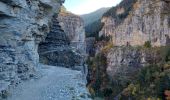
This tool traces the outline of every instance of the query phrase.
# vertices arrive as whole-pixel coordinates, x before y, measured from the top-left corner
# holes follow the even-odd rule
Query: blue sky
[[[103,7],[111,7],[117,5],[119,3],[120,3],[121,0],[65,0],[64,6],[65,6],[67,10],[73,13],[80,15],[89,13],[94,11]]]

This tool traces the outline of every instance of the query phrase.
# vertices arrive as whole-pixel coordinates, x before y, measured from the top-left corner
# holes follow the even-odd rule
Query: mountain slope
[[[123,45],[127,45],[127,44],[135,46],[136,45],[142,45],[146,42],[149,41],[154,46],[161,46],[168,45],[170,40],[170,23],[169,25],[170,17],[169,19],[170,13],[170,1],[159,0],[156,2],[151,0],[147,1],[139,0],[127,0],[122,2],[119,6],[104,14],[104,16],[102,19],[105,25],[100,33],[100,35],[112,35],[112,37],[114,45],[119,45],[117,46]]]
[[[89,57],[88,62],[90,71],[89,72],[91,76],[89,80],[89,90],[95,91],[94,96],[106,98],[108,100],[113,100],[114,96],[116,100],[119,98],[122,100],[132,99],[133,100],[166,100],[164,93],[166,94],[170,89],[170,73],[169,75],[170,67],[170,47],[169,49],[170,41],[170,0],[123,0],[120,4],[112,8],[106,12],[103,16],[101,22],[105,24],[99,34],[101,37],[106,36],[111,36],[111,41],[104,44],[104,39],[96,42],[96,56],[92,58]]]
[[[111,8],[101,8],[91,13],[79,16],[83,18],[85,26],[86,26],[100,19],[106,11],[110,9]]]

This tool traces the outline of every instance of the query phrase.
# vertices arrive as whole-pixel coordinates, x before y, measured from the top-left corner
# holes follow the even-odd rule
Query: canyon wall
[[[128,16],[124,19],[124,21],[118,24],[117,22],[116,24],[116,18],[112,17],[103,17],[102,22],[104,21],[105,24],[103,28],[100,33],[100,37],[103,33],[103,35],[112,35],[112,40],[114,44],[114,45],[118,46],[123,45],[133,45],[131,46],[143,45],[145,42],[150,41],[153,46],[162,46],[167,45],[169,44],[170,28],[170,5],[170,1],[168,0],[155,0],[157,1],[149,0],[137,0],[137,2],[133,4],[133,10],[129,12]],[[123,9],[125,8],[120,8],[118,6],[116,13],[117,16],[121,15],[125,13]]]
[[[82,64],[81,55],[80,55],[74,51],[73,50],[70,45],[70,41],[66,34],[59,24],[58,20],[56,15],[53,19],[53,23],[52,28],[50,32],[47,36],[45,40],[41,43],[40,43],[38,51],[39,51],[40,57],[40,62],[44,64],[56,66],[71,67],[75,67],[73,66]]]
[[[59,15],[58,19],[62,28],[66,34],[69,39],[71,44],[69,44],[80,52],[80,53],[85,54],[86,52],[86,47],[85,34],[84,23],[82,19],[83,18],[81,18],[78,16],[68,12],[61,12]]]
[[[153,51],[155,50],[146,51],[148,50],[143,50],[142,48],[138,49],[137,48],[132,46],[141,46],[144,48],[143,46],[150,42],[152,47],[153,46],[164,46],[169,45],[170,28],[169,23],[170,25],[169,19],[170,21],[170,1],[168,0],[155,0],[157,1],[149,0],[137,0],[133,5],[133,9],[129,12],[127,16],[121,23],[117,23],[117,19],[111,16],[104,17],[101,21],[105,24],[103,28],[99,33],[99,36],[103,35],[107,36],[111,35],[112,37],[112,42],[114,47],[108,52],[107,61],[107,72],[112,79],[117,78],[117,74],[119,76],[133,77],[138,71],[140,69],[148,64],[151,64],[155,58],[159,59],[159,54],[154,54]],[[122,6],[121,7],[117,7],[115,12],[117,16],[121,15],[121,14],[125,13]],[[126,1],[121,1],[124,2]],[[126,47],[123,46],[128,46]]]
[[[58,1],[52,0],[1,0],[0,3],[0,57],[0,96],[3,96],[6,92],[10,86],[18,84],[21,80],[29,79],[29,78],[34,76],[39,61],[38,48],[39,43],[46,37],[46,35],[49,31],[49,26],[51,25],[51,21],[52,17],[55,13],[58,13],[61,5],[64,1],[65,0],[56,0]]]
[[[102,23],[104,23],[104,25],[102,29],[99,33],[99,37],[101,37],[103,35],[108,36],[113,34],[114,32],[115,26],[115,22],[114,17],[113,19],[110,15],[110,17],[103,17],[101,20]]]
[[[62,66],[71,68],[75,68],[75,66],[79,66],[83,65],[85,60],[86,54],[86,47],[85,36],[84,25],[82,19],[79,17],[70,13],[64,12],[60,12],[60,14],[59,15],[54,17],[53,19],[53,23],[52,28],[46,39],[41,43],[40,42],[39,50],[40,58],[40,62],[49,65],[58,66]]]
[[[89,69],[89,74],[88,79],[89,85],[88,85],[91,91],[95,96],[99,96],[104,95],[104,98],[111,100],[114,98],[116,100],[120,99],[121,95],[126,95],[122,100],[130,99],[139,100],[144,100],[150,97],[158,98],[163,98],[165,90],[169,90],[169,84],[160,86],[160,84],[164,84],[168,82],[162,80],[162,78],[167,77],[164,79],[169,81],[169,61],[168,56],[169,58],[170,28],[170,0],[122,0],[122,2],[115,7],[113,7],[104,14],[101,22],[105,24],[100,31],[98,35],[100,39],[96,44],[96,55],[88,59]],[[106,40],[107,36],[111,37],[109,42]],[[165,74],[161,76],[159,76],[161,72]],[[155,88],[160,88],[163,90],[158,90]],[[152,73],[159,73],[156,75]],[[137,91],[135,94],[133,90]],[[157,80],[158,77],[161,78]],[[140,90],[135,90],[138,88]],[[134,83],[136,86],[135,88]]]
[[[148,49],[144,49],[129,47],[123,46],[125,47],[115,47],[110,50],[107,55],[107,72],[108,74],[113,80],[119,77],[127,77],[122,79],[124,81],[125,81],[134,77],[136,74],[141,68],[154,62],[155,59],[153,59],[157,57],[158,60],[159,56],[157,53]],[[157,61],[155,61],[155,62],[159,62]]]

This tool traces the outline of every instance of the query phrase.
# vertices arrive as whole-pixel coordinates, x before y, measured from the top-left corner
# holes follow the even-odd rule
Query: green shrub
[[[170,78],[166,73],[165,75],[161,77],[159,82],[157,84],[157,90],[156,90],[158,94],[157,95],[164,100],[165,99],[164,96],[165,98],[164,94],[165,90],[170,90]]]
[[[110,88],[105,88],[103,91],[104,98],[105,97],[109,97],[113,92],[114,91]]]
[[[9,92],[5,90],[4,89],[1,93],[0,98],[1,96],[4,100],[5,99],[9,96]]]
[[[150,41],[146,41],[144,44],[144,47],[149,48],[153,47],[152,46]]]
[[[163,51],[161,53],[163,54],[165,62],[166,62],[170,61],[170,47],[169,46],[165,46],[164,48],[163,46]]]

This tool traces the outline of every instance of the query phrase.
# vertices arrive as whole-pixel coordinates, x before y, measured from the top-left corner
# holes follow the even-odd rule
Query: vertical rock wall
[[[170,37],[169,39],[170,33],[170,1],[168,0],[139,0],[134,4],[133,5],[133,9],[125,19],[122,23],[118,24],[120,25],[115,24],[116,20],[115,21],[116,18],[107,17],[103,17],[103,20],[110,20],[108,21],[105,21],[105,24],[100,34],[111,34],[114,45],[120,46],[121,45],[125,45],[129,44],[133,46],[139,45],[143,45],[146,41],[150,41],[151,42],[153,46],[157,46],[168,45],[169,43]],[[113,21],[111,25],[110,22],[111,21]],[[121,9],[117,8],[118,11]],[[124,13],[126,12],[122,12],[120,13]],[[117,15],[119,14],[118,12]]]
[[[37,51],[39,43],[46,37],[46,33],[50,32],[49,31],[49,26],[51,22],[51,19],[54,13],[58,13],[60,8],[61,4],[64,1],[57,0],[59,1],[49,0],[0,0],[0,93],[1,97],[2,96],[8,88],[9,86],[17,84],[20,80],[24,80],[29,78],[33,76],[35,74],[35,70],[38,64],[39,60],[38,52]]]
[[[104,25],[102,29],[99,33],[99,37],[103,36],[101,35],[107,36],[112,35],[114,31],[115,27],[115,19],[111,17],[103,17],[101,21],[103,24],[104,22]]]
[[[78,16],[70,13],[68,12],[61,12],[59,15],[58,19],[62,28],[66,34],[70,41],[72,47],[73,47],[83,54],[87,53],[86,52],[86,48],[85,35],[84,23],[82,19]]]
[[[59,16],[55,16],[53,19],[53,22],[52,29],[45,40],[45,41],[41,43],[39,47],[40,61],[45,64],[50,65],[67,67],[71,68],[75,68],[75,66],[82,66],[85,60],[86,49],[85,38],[85,33],[82,20],[77,16],[69,13],[60,13]]]
[[[79,62],[81,61],[75,59],[81,57],[77,55],[77,58],[75,57],[76,55],[72,50],[70,46],[70,42],[67,36],[66,35],[66,34],[59,24],[58,19],[57,21],[57,16],[54,16],[53,19],[53,23],[51,31],[49,32],[45,40],[41,43],[40,43],[39,47],[38,51],[39,49],[40,58],[40,62],[48,65],[58,66],[73,67],[76,63],[77,60],[77,64]]]

